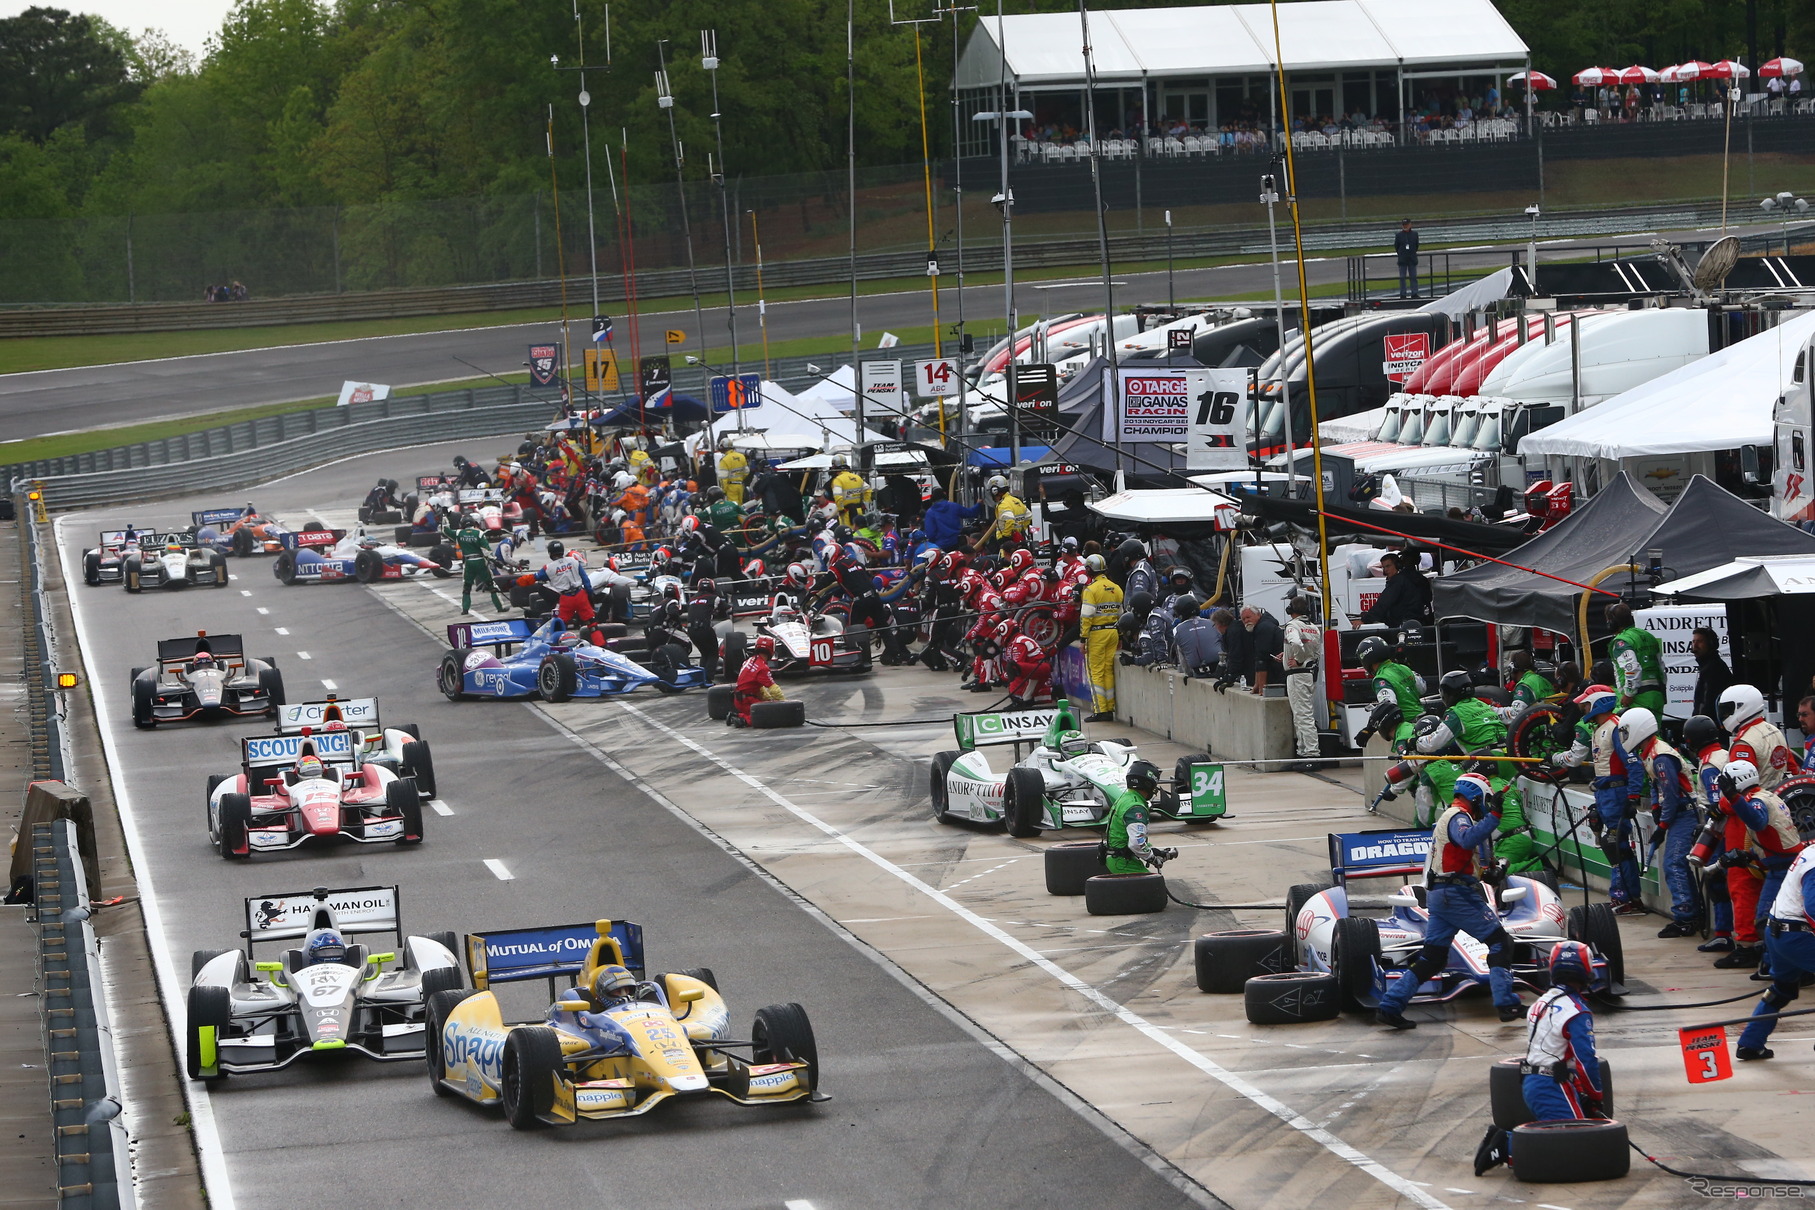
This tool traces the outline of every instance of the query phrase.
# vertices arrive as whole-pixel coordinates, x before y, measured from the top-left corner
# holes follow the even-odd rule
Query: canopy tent
[[[1781,595],[1799,595],[1815,593],[1815,556],[1807,555],[1745,556],[1703,572],[1666,582],[1653,590],[1655,594],[1693,601],[1721,601],[1742,600]]]
[[[702,443],[715,443],[720,435],[730,435],[743,450],[826,450],[852,447],[856,442],[856,422],[824,400],[798,398],[771,380],[762,381],[762,406],[720,416],[690,440],[690,448],[699,449]],[[865,429],[864,441],[889,441],[883,434]]]
[[[1530,52],[1490,0],[1450,0],[1436,21],[1429,6],[1416,0],[1311,0],[1277,6],[1283,60],[1296,73],[1366,67],[1403,69],[1525,64]],[[1095,73],[1098,83],[1140,83],[1150,79],[1268,74],[1275,66],[1272,10],[1263,4],[1098,10],[1088,14]],[[1085,81],[1079,14],[1074,12],[981,18],[959,64],[954,85],[959,90],[997,88],[1006,70],[1011,87],[1022,89],[1073,87]]]
[[[1796,316],[1767,331],[1665,374],[1523,438],[1518,449],[1522,457],[1569,456],[1615,460],[1627,458],[1730,449],[1751,445],[1770,445],[1774,440],[1773,407],[1790,383],[1797,354],[1815,334],[1814,312]]]
[[[1087,504],[1088,508],[1120,528],[1133,527],[1137,532],[1163,534],[1181,542],[1196,541],[1233,530],[1239,518],[1240,505],[1231,497],[1201,487],[1121,491]]]
[[[667,392],[661,398],[661,402],[644,409],[639,399],[633,399],[592,418],[590,422],[594,427],[637,426],[646,422],[660,425],[666,420],[693,422],[707,419],[711,414],[709,406],[696,398]]]
[[[855,408],[856,376],[854,368],[848,364],[839,366],[830,373],[796,394],[796,398],[808,401],[818,401],[830,404],[839,412],[850,413]]]
[[[1340,541],[1372,543],[1415,542],[1441,542],[1464,552],[1499,556],[1522,545],[1528,534],[1519,529],[1424,514],[1396,512],[1326,500],[1325,513],[1326,530],[1332,545]],[[1317,510],[1314,502],[1255,495],[1242,497],[1241,510],[1268,523],[1288,523],[1315,533],[1317,526]]]
[[[1736,555],[1815,555],[1815,538],[1764,513],[1702,476],[1695,476],[1666,513],[1661,503],[1623,471],[1611,486],[1554,527],[1512,553],[1508,560],[1535,570],[1525,571],[1502,565],[1482,565],[1435,581],[1434,606],[1438,616],[1466,616],[1502,625],[1533,626],[1565,633],[1573,631],[1580,588],[1563,580],[1586,583],[1604,569],[1634,561],[1646,563],[1656,551],[1667,571],[1683,578],[1727,563]]]

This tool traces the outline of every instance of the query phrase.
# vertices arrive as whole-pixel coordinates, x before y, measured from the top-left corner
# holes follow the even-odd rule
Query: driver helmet
[[[190,667],[191,671],[198,671],[216,668],[216,664],[213,656],[205,651],[197,653],[191,663]]]
[[[756,638],[752,646],[753,653],[766,659],[774,655],[775,649],[775,641],[771,636],[763,635]]]
[[[577,646],[582,642],[580,632],[570,630],[562,630],[552,637],[556,646],[565,648]]]
[[[325,771],[323,763],[318,757],[312,754],[305,754],[298,758],[296,766],[296,773],[299,780],[319,779],[323,777]]]
[[[165,550],[168,552],[180,552],[183,548],[181,542],[173,539],[165,543]]]
[[[601,1007],[630,998],[634,993],[637,981],[630,971],[620,965],[610,964],[600,967],[595,973],[589,990],[595,1003]]]
[[[344,732],[348,730],[347,724],[343,720],[336,718],[326,722],[323,728],[324,732]]]
[[[347,954],[347,944],[338,932],[328,929],[316,932],[308,941],[305,952],[306,965],[313,965],[342,962]]]
[[[1069,730],[1061,733],[1058,739],[1058,748],[1063,756],[1068,757],[1079,755],[1088,752],[1091,742],[1081,731]]]

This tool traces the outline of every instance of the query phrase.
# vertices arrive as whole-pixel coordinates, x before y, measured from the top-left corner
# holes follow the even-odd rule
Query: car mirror
[[[679,991],[672,998],[676,1001],[682,1003],[691,1003],[703,1000],[706,991],[702,988],[692,988]]]
[[[256,970],[260,972],[281,972],[283,963],[275,961],[261,961],[254,964]]]
[[[555,1010],[566,1012],[579,1012],[590,1011],[592,1007],[589,1002],[582,1000],[561,1000],[554,1003]]]
[[[1386,897],[1387,904],[1395,906],[1409,906],[1414,907],[1419,906],[1416,894],[1409,890],[1405,892],[1391,894]]]
[[[381,966],[386,963],[394,961],[396,957],[395,952],[386,952],[384,953],[371,954],[367,959],[368,963]]]
[[[1500,890],[1499,898],[1502,903],[1511,903],[1527,898],[1528,888],[1524,887],[1507,887]]]

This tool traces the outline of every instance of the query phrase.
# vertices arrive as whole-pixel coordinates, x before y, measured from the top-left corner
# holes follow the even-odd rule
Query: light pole
[[[584,58],[583,19],[576,0],[574,14],[582,64],[576,67],[561,69],[558,55],[550,55],[551,68],[558,71],[567,70],[579,72],[580,89],[577,99],[582,111],[584,168],[587,191],[589,275],[591,285],[592,317],[596,323],[600,313],[600,303],[597,264],[598,256],[594,210],[589,118],[591,97],[586,85]],[[563,349],[567,347],[570,335],[563,330]],[[589,381],[590,375],[582,374],[583,385]],[[607,37],[607,58],[609,61],[609,37]],[[586,392],[590,400],[591,394],[589,387]]]
[[[716,73],[719,63],[716,46],[716,31],[704,29],[701,33],[702,66],[710,76],[712,84],[713,108],[712,116],[717,146],[718,169],[714,176],[719,188],[725,250],[728,325],[733,375],[740,370],[735,307],[732,230],[727,194],[725,154],[723,148],[721,114],[716,79]]]
[[[1285,425],[1287,484],[1287,499],[1296,497],[1295,458],[1287,370],[1284,356],[1287,332],[1284,311],[1275,212],[1275,206],[1280,198],[1275,174],[1270,172],[1262,176],[1260,200],[1267,207],[1279,353],[1279,375],[1278,386]],[[1262,417],[1257,393],[1253,430],[1258,434]],[[1301,324],[1308,324],[1308,317],[1301,317]]]
[[[1012,219],[1013,197],[1009,184],[1009,122],[1019,120],[1032,120],[1033,113],[1023,110],[985,111],[973,115],[974,121],[996,121],[1000,130],[1000,188],[991,201],[1001,213],[1003,225],[1004,303],[1007,328],[1008,352],[1007,374],[1008,384],[1007,409],[1010,424],[1010,448],[1012,461],[1018,464],[1020,447],[1018,413],[1015,397],[1015,336],[1018,330],[1018,313],[1014,299],[1012,245]]]
[[[1167,235],[1168,279],[1168,296],[1169,308],[1176,308],[1173,268],[1173,224],[1171,211],[1168,209],[1163,212]]]
[[[665,67],[665,39],[657,41],[660,68],[656,74],[657,105],[667,113],[677,181],[677,203],[680,211],[692,299],[696,316],[696,334],[702,356],[705,352],[703,321],[692,240],[684,187],[683,169],[684,159],[682,148],[676,132],[673,109],[674,101]]]
[[[1809,210],[1809,202],[1788,191],[1783,191],[1772,197],[1764,198],[1760,207],[1768,213],[1775,212],[1779,213],[1784,237],[1784,256],[1790,255],[1790,239],[1788,230],[1792,212],[1803,214]]]
[[[1525,208],[1524,213],[1530,218],[1530,229],[1527,265],[1529,282],[1534,296],[1537,292],[1537,226],[1541,211],[1539,206],[1534,204]]]

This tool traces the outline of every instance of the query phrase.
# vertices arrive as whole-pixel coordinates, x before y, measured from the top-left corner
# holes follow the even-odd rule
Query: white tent
[[[1795,595],[1815,593],[1815,558],[1807,555],[1777,555],[1773,556],[1746,556],[1712,569],[1661,584],[1653,591],[1658,595],[1679,596],[1698,601],[1735,600],[1777,595]]]
[[[1519,451],[1524,457],[1565,456],[1617,459],[1732,449],[1748,445],[1770,445],[1774,440],[1773,408],[1788,386],[1797,354],[1815,332],[1815,313],[1804,313],[1762,333],[1625,392],[1523,439]]]
[[[839,366],[832,372],[798,393],[795,398],[828,403],[842,413],[853,412],[855,404],[856,376],[854,368],[848,364]]]
[[[1219,529],[1233,529],[1239,513],[1239,505],[1231,497],[1203,488],[1178,488],[1171,489],[1127,490],[1110,495],[1089,504],[1091,510],[1110,520],[1162,525],[1182,522],[1215,523]]]
[[[690,448],[697,449],[702,442],[715,442],[720,434],[730,434],[740,448],[747,450],[815,450],[850,449],[855,442],[855,421],[824,400],[797,397],[772,381],[763,380],[761,407],[716,417],[710,426],[689,440]],[[884,434],[865,429],[865,441],[888,441]]]

